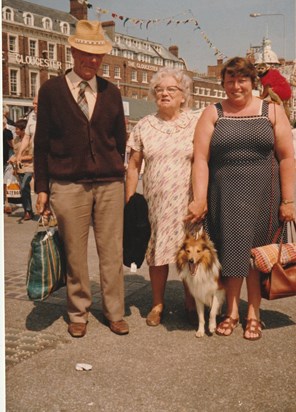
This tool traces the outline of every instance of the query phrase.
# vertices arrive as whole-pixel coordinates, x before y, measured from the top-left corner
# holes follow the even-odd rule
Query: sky
[[[264,37],[270,38],[272,45],[272,49],[280,57],[284,57],[288,60],[294,60],[296,56],[296,46],[295,42],[296,34],[296,0],[156,0],[87,0],[90,6],[88,16],[89,20],[115,20],[115,31],[161,43],[167,47],[174,44],[179,46],[179,56],[185,60],[188,69],[206,72],[208,65],[215,65],[218,57],[217,50],[225,58],[245,55],[250,46],[260,46]],[[68,12],[70,8],[70,0],[32,0],[33,3]],[[255,18],[249,17],[250,13],[260,13],[269,15]],[[189,19],[198,20],[198,28],[190,22],[184,23]],[[107,10],[109,13],[99,14],[95,11],[99,9]],[[135,24],[135,20],[144,20],[144,25]],[[150,20],[160,20],[156,23],[150,22],[146,30],[146,23]],[[112,13],[118,16],[123,16],[122,21],[118,17],[112,18]],[[171,19],[171,24],[166,23]],[[124,25],[125,18],[128,19]]]

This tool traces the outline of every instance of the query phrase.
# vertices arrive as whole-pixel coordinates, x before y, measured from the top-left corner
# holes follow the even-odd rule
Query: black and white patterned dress
[[[268,117],[268,105],[267,101],[263,101],[260,115],[238,117],[224,116],[221,103],[215,104],[218,116],[210,146],[210,155],[209,168],[210,172],[208,198],[208,205],[209,209],[205,224],[208,231],[217,249],[222,268],[222,276],[243,277],[248,276],[250,257],[250,248],[270,243],[279,224],[278,215],[280,200],[279,165],[273,151],[274,145],[274,137],[272,125]]]

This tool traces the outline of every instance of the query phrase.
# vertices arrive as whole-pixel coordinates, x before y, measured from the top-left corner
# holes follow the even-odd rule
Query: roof
[[[43,29],[42,20],[45,17],[51,18],[53,26],[52,29],[54,31],[61,32],[60,25],[61,22],[65,22],[69,23],[71,33],[75,28],[77,19],[68,12],[61,11],[51,8],[44,6],[39,5],[22,0],[2,0],[2,7],[9,7],[14,9],[14,22],[24,24],[23,13],[25,12],[33,14],[34,18],[34,27]]]
[[[157,110],[156,105],[154,101],[148,101],[137,99],[135,99],[123,96],[123,102],[127,102],[129,105],[129,114],[131,118],[133,121],[137,121],[149,114],[155,113]]]

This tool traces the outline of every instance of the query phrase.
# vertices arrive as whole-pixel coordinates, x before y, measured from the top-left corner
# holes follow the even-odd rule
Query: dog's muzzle
[[[189,270],[191,275],[194,276],[195,276],[196,273],[195,272],[197,264],[195,263],[193,259],[190,259],[188,262]]]

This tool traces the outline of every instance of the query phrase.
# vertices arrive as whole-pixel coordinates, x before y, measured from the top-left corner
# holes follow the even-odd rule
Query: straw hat
[[[104,54],[110,52],[112,49],[112,44],[105,38],[103,30],[101,23],[97,21],[79,20],[76,26],[76,34],[69,36],[68,41],[70,45],[74,48],[88,53],[97,54]]]

